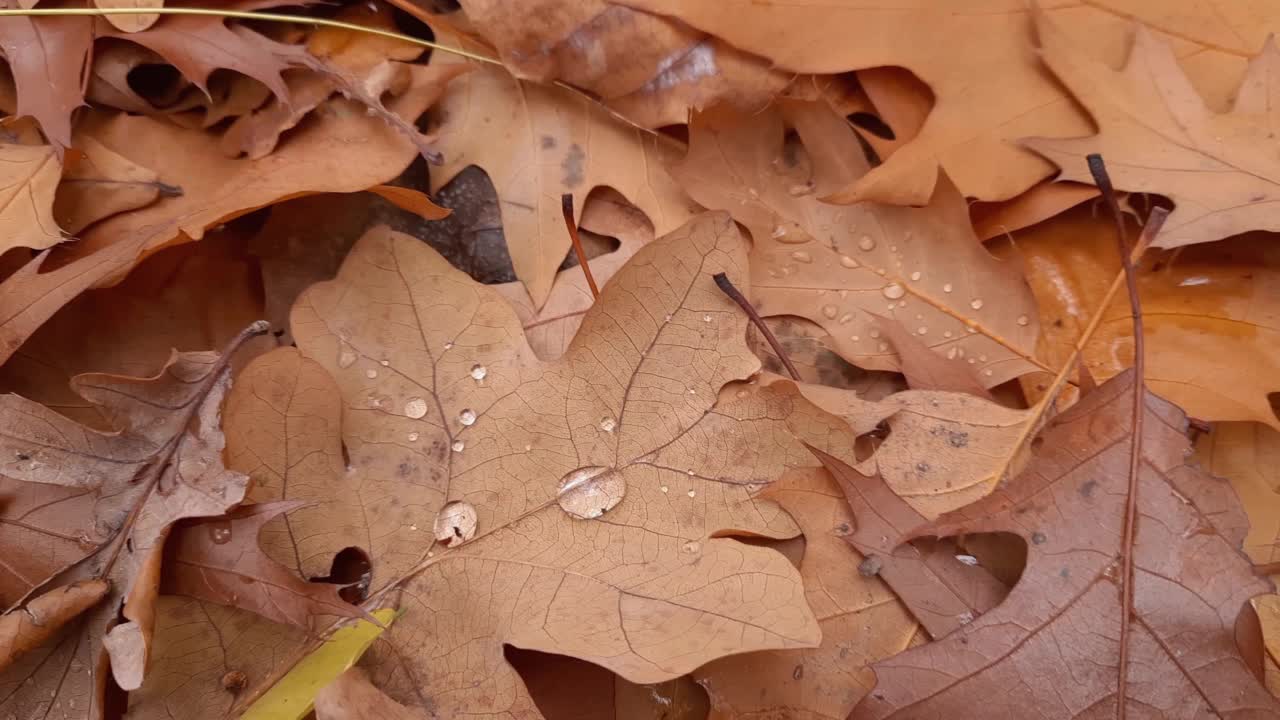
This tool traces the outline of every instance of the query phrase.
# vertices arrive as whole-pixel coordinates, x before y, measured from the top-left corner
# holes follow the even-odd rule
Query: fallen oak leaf
[[[1055,23],[1040,13],[1035,20],[1044,46],[1045,61],[1088,110],[1099,126],[1097,136],[1067,139],[1031,138],[1023,143],[1062,168],[1061,179],[1091,182],[1084,155],[1096,152],[1106,156],[1117,189],[1166,195],[1176,204],[1155,246],[1169,248],[1211,241],[1253,230],[1280,230],[1280,224],[1273,218],[1280,170],[1272,158],[1254,151],[1259,143],[1269,142],[1276,123],[1273,106],[1280,93],[1280,50],[1269,40],[1251,60],[1229,113],[1216,114],[1198,94],[1167,44],[1142,25],[1138,26],[1125,68],[1117,72],[1105,63],[1082,55]]]
[[[571,193],[578,223],[586,196],[597,186],[610,186],[646,213],[660,237],[682,225],[697,208],[665,170],[666,161],[674,159],[675,143],[621,124],[590,99],[561,88],[540,86],[516,79],[500,68],[482,66],[453,82],[437,107],[436,146],[444,156],[444,164],[430,176],[433,193],[468,166],[477,165],[488,173],[498,195],[503,227],[516,275],[526,286],[535,309],[546,304],[557,271],[570,247],[559,201],[552,200]],[[468,65],[438,52],[432,58],[432,67]]]
[[[308,582],[263,553],[259,546],[259,534],[266,523],[281,514],[296,510],[307,503],[299,501],[284,501],[243,506],[222,517],[191,522],[178,526],[167,543],[161,591],[248,610],[274,621],[312,630],[318,616],[363,617],[365,613],[342,599],[338,593],[340,586],[323,582]]]
[[[156,13],[147,13],[145,14],[107,14],[102,17],[113,26],[123,32],[137,32],[145,30],[153,25],[160,19],[160,15]],[[102,9],[119,8],[159,8],[164,6],[164,0],[93,0],[94,6]]]
[[[410,518],[423,525],[463,504],[474,509],[475,535],[435,546],[422,567],[396,593],[406,614],[391,632],[399,652],[374,658],[376,681],[400,702],[432,700],[443,715],[457,702],[473,712],[536,712],[500,652],[501,643],[583,657],[641,683],[667,679],[724,653],[816,642],[816,625],[798,600],[798,576],[780,554],[712,536],[719,527],[771,537],[795,527],[775,508],[750,500],[748,485],[764,486],[789,463],[812,463],[787,429],[796,421],[815,436],[834,423],[785,388],[741,389],[744,397],[715,405],[722,385],[757,368],[743,341],[746,320],[710,278],[719,270],[741,278],[745,248],[726,215],[707,215],[645,248],[606,286],[565,356],[550,364],[537,361],[519,334],[518,320],[500,297],[469,280],[418,241],[375,230],[358,243],[335,280],[312,287],[296,304],[291,325],[301,351],[334,374],[347,407],[343,425],[354,473],[365,486],[389,481],[378,468],[399,460],[399,475],[370,516],[404,517],[377,536],[393,548],[395,534],[411,538]],[[471,590],[493,584],[529,587],[522,611],[477,601]],[[654,542],[652,559],[620,574],[599,549],[637,547]],[[767,613],[736,590],[743,582],[774,598]],[[448,663],[460,641],[473,657],[465,671]],[[441,627],[432,619],[441,612],[458,613],[467,620]],[[373,550],[375,588],[382,586],[377,549]],[[566,408],[564,416],[545,414],[545,407]],[[466,638],[455,637],[450,627],[468,627]],[[667,617],[659,627],[643,618]],[[467,576],[490,578],[476,586]]]
[[[350,668],[316,694],[315,709],[317,720],[426,720],[428,715],[405,706],[393,700],[371,683],[365,673],[357,668]]]
[[[1170,714],[1189,708],[1223,717],[1270,716],[1280,710],[1236,650],[1234,635],[1237,614],[1249,598],[1267,591],[1267,584],[1253,576],[1239,550],[1244,518],[1229,486],[1185,464],[1185,418],[1174,406],[1150,394],[1146,395],[1142,466],[1138,476],[1139,514],[1133,546],[1135,581],[1129,676],[1117,677],[1121,596],[1118,579],[1130,462],[1133,374],[1117,376],[1057,418],[1042,434],[1043,441],[1027,469],[988,497],[915,530],[908,537],[1008,530],[1022,535],[1029,543],[1028,567],[1004,603],[945,638],[876,664],[877,687],[850,716],[858,719],[904,717],[945,710],[952,717],[1022,717],[1030,707],[1046,718],[1073,718],[1090,711],[1112,714],[1120,682],[1132,713]],[[1051,680],[1080,663],[1099,668],[1068,688]],[[1021,671],[1027,662],[1037,663],[1035,678]],[[1009,685],[1010,673],[1022,681]]]
[[[969,365],[951,362],[934,352],[914,334],[908,330],[898,321],[888,319],[873,313],[875,324],[897,353],[901,364],[901,370],[911,388],[915,390],[938,390],[968,394],[991,401],[991,394],[979,380]]]
[[[177,352],[161,374],[149,379],[87,374],[74,379],[77,390],[100,408],[117,432],[105,433],[85,428],[44,407],[10,394],[2,400],[8,420],[0,440],[7,461],[0,476],[0,543],[29,549],[4,566],[18,584],[4,583],[6,606],[37,589],[92,579],[111,580],[111,599],[0,673],[0,686],[14,688],[0,700],[0,710],[24,714],[46,712],[60,691],[85,702],[77,711],[90,718],[100,711],[107,651],[110,669],[121,688],[137,688],[145,671],[153,628],[162,548],[171,526],[179,519],[221,514],[243,498],[246,478],[221,464],[222,437],[216,426],[221,397],[229,381],[228,355]],[[263,327],[255,324],[230,343],[228,353]],[[94,670],[69,673],[71,665]]]
[[[719,109],[696,115],[690,127],[690,153],[671,171],[695,200],[708,207],[726,210],[752,232],[752,299],[761,315],[795,315],[817,322],[833,336],[836,351],[854,365],[875,370],[899,370],[901,363],[876,325],[872,312],[900,321],[949,362],[969,364],[988,388],[1043,366],[1031,354],[1037,330],[1032,297],[1013,267],[1003,266],[983,249],[970,228],[964,199],[944,181],[927,208],[901,208],[867,204],[845,208],[822,203],[813,195],[847,172],[834,158],[865,167],[858,141],[845,120],[818,103],[786,104],[806,151],[784,147],[786,117],[775,108],[748,117]]]
[[[17,90],[17,115],[33,117],[58,154],[72,143],[71,113],[84,103],[82,76],[88,66],[94,38],[92,19],[88,17],[23,17],[7,17],[0,24],[0,48],[11,69]]]

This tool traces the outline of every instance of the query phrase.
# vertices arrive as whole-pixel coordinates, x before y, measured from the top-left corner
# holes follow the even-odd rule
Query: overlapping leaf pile
[[[697,3],[651,0],[292,3],[244,0],[198,15],[188,3],[70,1],[12,4],[80,14],[0,17],[0,168],[0,546],[0,718],[584,718],[1269,718],[1280,712],[1280,601],[1266,576],[1280,571],[1277,387],[1277,125],[1280,10],[1229,2],[1111,2]],[[1094,206],[1086,155],[1102,154],[1137,231],[1153,205],[1173,210],[1135,270],[1145,332],[1145,378],[1135,377],[1134,315],[1121,293],[1115,225]],[[243,16],[288,10],[297,22]]]

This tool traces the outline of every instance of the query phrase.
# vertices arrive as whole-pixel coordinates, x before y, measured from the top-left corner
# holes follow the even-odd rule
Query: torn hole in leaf
[[[730,535],[723,535],[744,544],[753,546],[770,548],[782,554],[798,570],[802,562],[807,545],[806,537],[801,534],[794,537],[778,539],[758,536]],[[722,537],[720,534],[712,537]]]
[[[182,96],[184,91],[189,85],[181,73],[174,66],[167,64],[141,64],[131,70],[126,78],[129,88],[138,95],[157,108],[167,108],[175,104]]]
[[[352,604],[358,604],[366,599],[372,577],[372,563],[370,557],[362,548],[351,546],[340,550],[333,558],[329,575],[324,577],[311,578],[309,582],[343,585],[338,594],[345,601]]]
[[[663,718],[667,720],[702,720],[708,716],[710,705],[706,691],[688,675],[664,682],[643,685],[632,683],[602,667],[580,659],[505,645],[504,657],[516,670],[537,707],[546,718],[576,719],[597,718]]]
[[[352,463],[349,448],[344,440],[340,444],[342,461],[345,469],[349,471],[352,469]]]
[[[1023,537],[1012,533],[996,532],[970,534],[957,537],[944,542],[953,543],[955,556],[963,563],[979,565],[986,569],[1006,586],[1012,588],[1020,578],[1026,567],[1028,547]]]

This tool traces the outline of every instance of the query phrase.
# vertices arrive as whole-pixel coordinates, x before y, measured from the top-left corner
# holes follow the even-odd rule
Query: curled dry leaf
[[[40,647],[72,619],[100,601],[110,588],[110,583],[101,579],[92,579],[56,588],[30,601],[21,609],[0,615],[0,673],[25,652]]]
[[[697,679],[706,689],[713,705],[713,718],[762,717],[845,718],[875,681],[869,667],[872,661],[891,656],[912,645],[919,626],[881,579],[855,571],[863,558],[843,537],[857,524],[832,476],[819,467],[792,470],[763,492],[764,496],[779,503],[797,522],[807,538],[800,569],[808,599],[822,630],[822,643],[818,648],[767,651],[718,659],[694,672]]]
[[[1146,332],[1148,387],[1185,409],[1190,416],[1212,421],[1256,421],[1280,429],[1267,395],[1280,389],[1274,380],[1280,373],[1280,294],[1280,263],[1271,236],[1249,235],[1202,247],[1189,247],[1162,254],[1149,253],[1138,275]],[[1056,366],[1066,361],[1074,342],[1097,309],[1099,300],[1119,268],[1112,221],[1093,217],[1086,206],[1048,222],[1014,234],[1041,312],[1040,357]],[[1127,300],[1118,297],[1081,355],[1090,373],[1102,382],[1132,364],[1133,331]],[[1043,388],[1027,383],[1028,392],[1038,395]]]
[[[61,168],[53,146],[2,143],[0,147],[0,253],[19,247],[41,249],[48,248],[60,242],[63,238],[53,215],[55,191],[58,185]]]
[[[180,519],[221,514],[242,500],[247,478],[222,466],[222,435],[218,428],[219,407],[229,381],[229,357],[214,352],[176,353],[160,375],[147,379],[87,373],[74,379],[75,390],[95,404],[117,431],[104,433],[80,425],[36,403],[11,395],[0,399],[7,420],[0,438],[0,451],[6,459],[0,481],[0,547],[24,549],[6,554],[3,604],[18,605],[33,591],[89,579],[109,579],[113,588],[107,602],[23,656],[0,675],[0,687],[13,688],[0,699],[0,711],[25,716],[48,713],[56,700],[74,698],[81,703],[70,715],[91,718],[101,713],[103,673],[108,667],[121,688],[137,689],[148,663],[163,545],[172,525]],[[229,352],[261,327],[252,326],[228,346]],[[102,656],[104,647],[111,657],[109,665]]]
[[[623,125],[590,100],[564,89],[518,81],[500,68],[483,66],[452,83],[438,107],[437,145],[444,156],[444,165],[430,176],[434,192],[471,164],[486,170],[498,194],[503,227],[516,275],[526,285],[533,307],[539,309],[547,303],[557,271],[570,247],[559,200],[564,193],[573,195],[577,222],[588,193],[598,186],[611,186],[645,213],[660,236],[673,231],[689,218],[694,206],[664,168],[676,153],[674,142]],[[457,60],[438,53],[431,59],[435,68],[458,67]]]
[[[116,153],[91,136],[80,136],[75,139],[75,148],[80,154],[64,168],[53,204],[53,215],[66,232],[75,235],[94,223],[116,214],[144,207],[162,197],[174,197],[182,194],[182,188],[162,182],[156,173]]]
[[[1025,144],[1062,167],[1061,179],[1091,182],[1084,156],[1100,152],[1105,158],[1116,189],[1166,195],[1176,204],[1154,244],[1169,248],[1216,240],[1255,229],[1280,230],[1275,208],[1280,199],[1280,163],[1272,155],[1257,152],[1258,146],[1272,142],[1279,119],[1274,108],[1280,97],[1280,50],[1270,41],[1251,60],[1229,113],[1217,114],[1198,93],[1167,44],[1142,25],[1137,29],[1127,63],[1120,72],[1080,51],[1071,38],[1052,21],[1040,16],[1037,22],[1047,64],[1088,110],[1098,124],[1099,134],[1082,139],[1028,139]]]
[[[676,17],[741,49],[764,56],[782,69],[811,73],[831,73],[895,66],[910,70],[930,87],[937,103],[917,136],[841,195],[844,201],[868,200],[924,206],[932,195],[940,166],[966,196],[988,201],[1010,199],[1051,174],[1054,169],[1033,153],[1020,148],[1015,141],[1031,135],[1065,137],[1089,132],[1087,119],[1043,65],[1037,50],[1030,6],[1021,0],[937,4],[900,0],[873,5],[847,0],[798,6],[789,2],[747,0],[719,3],[689,3],[678,0],[624,0],[628,6]],[[1244,72],[1245,58],[1258,52],[1269,33],[1280,31],[1280,7],[1217,1],[1182,7],[1173,13],[1167,3],[1105,0],[1084,6],[1068,3],[1044,9],[1087,55],[1118,63],[1134,18],[1178,39],[1191,76],[1214,108],[1226,103]],[[968,41],[976,36],[984,39],[979,48]]]
[[[45,255],[32,260],[0,284],[0,359],[6,358],[50,316],[85,289],[125,273],[142,255],[172,243],[202,238],[206,229],[255,209],[302,193],[359,191],[392,180],[414,159],[416,147],[378,119],[367,116],[360,105],[337,97],[330,101],[330,109],[290,138],[280,151],[259,161],[228,159],[217,148],[217,140],[202,132],[182,129],[148,117],[90,115],[82,131],[131,161],[154,170],[166,183],[184,188],[182,196],[163,198],[149,207],[116,216],[90,228],[76,248],[66,253],[76,259],[55,269],[42,271]],[[406,118],[417,118],[434,100],[457,69],[413,67],[413,85],[388,107]],[[147,144],[131,140],[146,135]]]
[[[244,242],[228,230],[213,234],[204,241],[166,249],[145,260],[118,285],[84,292],[46,322],[0,369],[0,392],[12,392],[54,409],[81,424],[103,430],[112,429],[93,404],[72,390],[71,378],[90,371],[137,376],[152,376],[165,365],[173,348],[222,347],[264,312],[258,290],[258,268],[244,250]],[[255,346],[267,339],[259,338],[249,343]]]
[[[751,231],[754,243],[751,258],[753,300],[763,315],[796,315],[817,322],[832,335],[837,352],[854,364],[871,369],[898,370],[901,364],[877,325],[876,314],[897,320],[948,362],[970,365],[988,388],[1043,366],[1031,357],[1038,324],[1032,298],[1014,267],[993,259],[971,233],[964,199],[944,181],[928,208],[902,208],[865,204],[847,208],[824,204],[814,195],[837,178],[866,169],[855,135],[843,119],[817,103],[795,103],[787,110],[808,152],[784,144],[784,114],[772,109],[749,117],[718,110],[696,116],[691,127],[690,153],[671,171],[697,201],[708,207],[726,210]]]
[[[675,20],[598,0],[566,2],[562,0],[535,0],[513,4],[488,0],[468,0],[461,5],[472,26],[495,46],[505,66],[522,78],[544,83],[557,79],[593,93],[628,120],[649,128],[685,123],[690,113],[724,101],[744,110],[762,109],[791,83],[794,75],[773,68],[769,63]]]
[[[248,610],[274,621],[312,630],[321,616],[361,617],[362,613],[339,596],[339,585],[321,582],[308,582],[286,567],[264,554],[259,545],[259,535],[264,525],[273,518],[301,507],[304,502],[271,502],[242,507],[224,516],[180,525],[174,532],[165,551],[165,571],[161,588],[166,594],[181,595]]]
[[[1229,485],[1186,464],[1185,417],[1172,405],[1148,393],[1137,490],[1138,514],[1133,547],[1135,582],[1127,677],[1118,677],[1121,551],[1132,443],[1132,372],[1110,380],[1053,421],[1027,470],[976,504],[942,516],[914,535],[1004,531],[1019,533],[1028,543],[1028,565],[1020,580],[1001,605],[943,639],[875,664],[877,685],[850,716],[854,718],[904,718],[945,712],[949,718],[1024,718],[1029,708],[1044,718],[1075,718],[1089,712],[1112,716],[1119,685],[1124,682],[1129,716],[1171,716],[1188,711],[1220,717],[1270,717],[1280,710],[1236,649],[1236,619],[1249,598],[1268,591],[1268,584],[1253,576],[1240,548],[1247,522]],[[1074,677],[1077,681],[1065,686],[1060,677]]]

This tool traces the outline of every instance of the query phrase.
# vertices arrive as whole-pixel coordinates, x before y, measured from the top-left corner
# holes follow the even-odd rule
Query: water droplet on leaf
[[[557,502],[565,512],[578,519],[593,519],[601,516],[622,501],[626,492],[626,484],[621,474],[609,468],[600,466],[587,466],[572,471],[563,477],[559,485]]]
[[[434,527],[435,538],[442,544],[448,547],[455,547],[473,538],[476,532],[478,520],[475,508],[469,503],[461,501],[451,501],[443,506],[436,517]]]
[[[463,409],[458,416],[458,422],[464,426],[472,426],[476,421],[477,417],[475,412],[470,409]]]
[[[407,400],[404,407],[404,414],[411,419],[418,419],[424,417],[427,412],[427,403],[422,397],[414,397]]]
[[[883,286],[882,290],[882,294],[887,298],[894,300],[901,298],[905,295],[905,289],[901,284],[894,282]]]
[[[483,365],[477,364],[470,369],[470,374],[473,379],[477,381],[483,380],[487,374],[487,370]]]

